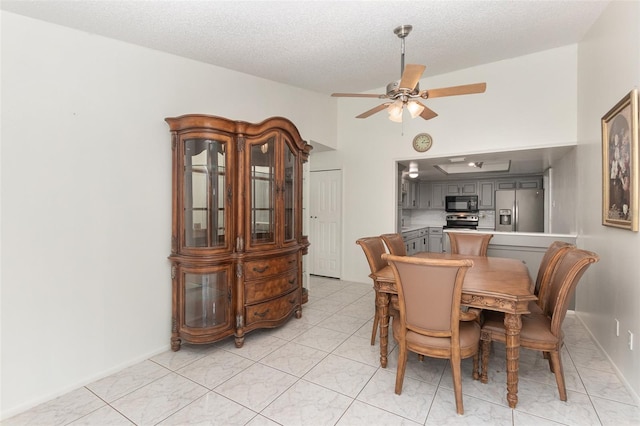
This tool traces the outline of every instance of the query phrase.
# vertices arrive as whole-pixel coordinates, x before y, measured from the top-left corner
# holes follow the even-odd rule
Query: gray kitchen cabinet
[[[418,205],[420,209],[427,209],[431,208],[431,204],[432,184],[426,181],[422,181],[418,183]]]
[[[404,241],[407,254],[408,255],[414,254],[416,251],[416,243],[420,241],[419,234],[419,230],[413,230],[411,231],[403,232],[402,235]]]
[[[405,181],[406,187],[406,191],[403,195],[403,201],[402,205],[403,209],[411,209],[418,208],[418,181]]]
[[[532,176],[530,177],[526,177],[505,179],[501,179],[496,181],[496,188],[494,188],[498,190],[507,189],[542,189],[542,176]]]
[[[478,181],[478,207],[481,211],[483,209],[490,210],[495,208],[494,196],[495,188],[495,181]]]
[[[490,179],[481,179],[470,181],[412,181],[405,179],[402,184],[406,193],[402,193],[402,209],[422,209],[443,210],[445,206],[445,196],[450,195],[478,195],[479,210],[493,210],[495,206],[495,191],[503,189],[543,189],[543,178],[539,174],[531,176],[516,176],[508,178]]]
[[[428,252],[443,252],[443,242],[442,240],[443,236],[443,232],[441,227],[428,227]]]
[[[428,228],[424,228],[416,229],[409,231],[403,232],[402,236],[405,243],[405,247],[408,255],[412,255],[419,252],[424,251],[427,249],[425,245],[425,239],[428,234]]]
[[[407,242],[407,255],[417,254],[420,250],[420,238],[418,237],[419,238],[414,238],[408,241]]]
[[[537,178],[519,179],[518,182],[518,189],[542,189],[542,178],[540,177],[541,178]]]
[[[452,181],[454,182],[447,182],[446,187],[446,195],[477,195],[477,181],[472,181],[458,182]]]
[[[445,209],[445,189],[446,183],[432,183],[431,188],[430,209]]]

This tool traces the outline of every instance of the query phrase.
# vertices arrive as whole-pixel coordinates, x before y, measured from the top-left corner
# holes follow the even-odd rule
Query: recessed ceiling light
[[[510,170],[510,160],[504,160],[506,161],[486,162],[474,162],[466,163],[444,164],[440,164],[433,166],[443,173],[448,175],[453,174],[475,173],[498,172],[505,172]]]
[[[453,163],[462,162],[464,162],[465,158],[466,157],[456,157],[454,158],[450,158],[449,161]]]

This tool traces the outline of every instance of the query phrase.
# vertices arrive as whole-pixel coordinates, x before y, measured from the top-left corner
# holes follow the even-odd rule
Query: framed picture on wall
[[[634,89],[622,99],[608,112],[601,118],[602,134],[602,157],[603,161],[602,174],[602,224],[638,232],[638,188],[638,90]]]

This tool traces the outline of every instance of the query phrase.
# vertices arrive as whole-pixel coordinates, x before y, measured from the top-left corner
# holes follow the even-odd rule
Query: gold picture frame
[[[638,89],[633,89],[601,118],[602,139],[602,225],[621,228],[638,232],[638,180]]]

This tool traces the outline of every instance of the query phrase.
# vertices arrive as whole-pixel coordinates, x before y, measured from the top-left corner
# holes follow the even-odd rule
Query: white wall
[[[344,195],[344,258],[343,279],[367,283],[369,270],[364,255],[354,242],[362,236],[377,235],[386,232],[394,232],[396,209],[395,195],[396,181],[395,162],[399,159],[451,156],[482,152],[492,152],[576,144],[577,82],[576,78],[577,46],[573,45],[535,54],[476,67],[425,79],[421,83],[421,88],[433,88],[487,81],[487,92],[482,94],[433,99],[425,102],[440,115],[433,120],[408,119],[402,124],[391,122],[384,111],[364,120],[353,118],[374,105],[376,100],[340,99],[338,105],[338,153],[332,153],[333,160],[340,163],[343,169]],[[434,146],[425,155],[416,154],[411,145],[412,136],[423,131],[430,133],[434,139]],[[321,152],[313,161],[326,154]]]
[[[550,221],[549,232],[560,234],[570,234],[575,235],[577,232],[576,220],[577,212],[577,194],[576,189],[578,185],[576,180],[577,172],[576,158],[577,154],[576,149],[573,149],[556,163],[550,172],[551,180],[551,186],[547,192],[550,201],[549,208],[549,217]]]
[[[336,147],[336,101],[330,97],[35,20],[0,11],[2,38],[2,103],[1,156],[2,224],[1,313],[2,340],[0,417],[6,417],[169,348],[171,320],[171,286],[169,260],[171,223],[170,134],[164,118],[189,113],[204,113],[253,122],[280,114],[296,123],[303,138]]]
[[[582,280],[576,299],[576,310],[636,394],[640,395],[640,300],[640,269],[638,265],[638,254],[640,250],[640,234],[601,225],[602,186],[601,165],[601,117],[635,87],[640,87],[640,2],[615,2],[611,3],[578,46],[578,132],[579,140],[577,160],[578,168],[578,207],[579,245],[600,254],[601,259]],[[636,338],[633,352],[627,346],[627,330],[631,330]],[[620,321],[621,337],[615,337],[614,321],[616,317]]]

